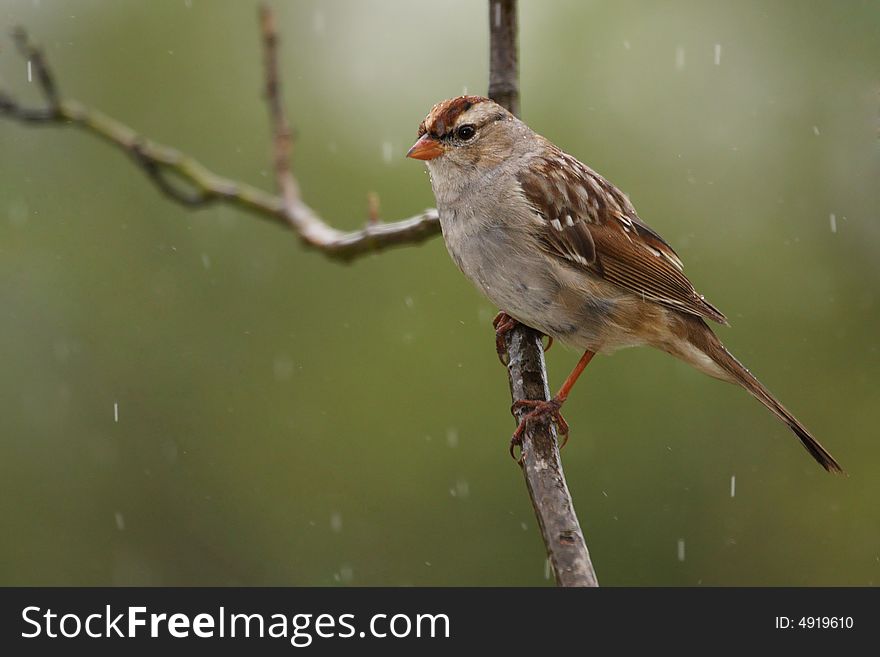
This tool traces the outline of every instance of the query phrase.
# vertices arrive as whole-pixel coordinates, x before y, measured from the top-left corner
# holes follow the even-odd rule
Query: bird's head
[[[508,111],[490,99],[478,96],[460,96],[437,103],[418,127],[418,139],[408,152],[407,157],[425,161],[432,176],[444,176],[469,175],[493,168],[515,153],[517,142],[524,136],[523,131],[528,129]]]

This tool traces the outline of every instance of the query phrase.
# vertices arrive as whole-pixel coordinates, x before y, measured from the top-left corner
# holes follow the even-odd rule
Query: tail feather
[[[691,324],[687,333],[689,343],[704,353],[728,375],[731,381],[739,384],[747,390],[790,428],[810,454],[826,471],[843,474],[845,472],[836,460],[815,438],[804,425],[787,410],[757,378],[724,347],[705,322],[696,318],[696,322]]]

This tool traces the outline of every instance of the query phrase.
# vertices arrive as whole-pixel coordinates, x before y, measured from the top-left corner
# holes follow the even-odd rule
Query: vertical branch
[[[561,586],[599,586],[597,581],[564,475],[557,443],[557,435],[554,425],[530,424],[524,434],[522,448],[522,465],[528,491],[534,508],[557,584]],[[519,101],[516,0],[489,0],[490,44],[490,73],[489,96],[515,114],[519,115]],[[540,333],[521,325],[507,333],[506,340],[509,378],[512,400],[546,400],[550,397]],[[519,422],[528,409],[521,409],[516,417]]]
[[[59,116],[61,105],[57,85],[41,49],[34,46],[29,42],[26,31],[20,26],[12,30],[12,38],[20,55],[32,65],[36,72],[36,77],[47,103],[47,116]]]
[[[516,0],[489,0],[490,17],[490,77],[488,93],[490,97],[516,116],[520,114],[518,55],[517,35],[518,23]]]
[[[274,13],[266,4],[260,6],[260,20],[263,39],[264,57],[265,97],[267,102],[273,139],[273,162],[277,186],[288,212],[295,207],[300,196],[298,186],[291,169],[292,136],[289,123],[284,112],[281,96],[277,54],[279,39],[275,24]]]
[[[266,3],[260,6],[260,23],[262,36],[265,83],[264,93],[268,109],[273,148],[273,168],[280,198],[280,207],[273,208],[273,215],[281,219],[298,234],[303,243],[332,257],[347,261],[370,252],[377,251],[392,245],[416,243],[439,233],[439,219],[436,210],[430,209],[410,219],[392,223],[369,221],[361,230],[344,233],[330,226],[301,198],[300,187],[291,167],[291,157],[293,138],[282,100],[278,46],[279,36],[273,11]],[[375,207],[374,219],[378,219],[378,207]],[[4,110],[0,96],[0,113]],[[178,196],[177,201],[185,202]]]

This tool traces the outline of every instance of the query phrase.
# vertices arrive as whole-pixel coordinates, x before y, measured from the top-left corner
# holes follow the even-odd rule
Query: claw
[[[505,337],[508,332],[517,326],[520,322],[501,310],[495,317],[492,322],[496,332],[496,351],[503,365],[507,366],[506,357],[506,350]],[[551,349],[554,343],[554,337],[547,335],[547,344],[544,348],[545,353]]]
[[[522,465],[523,460],[522,445],[522,439],[514,435],[511,439],[509,447],[509,453],[511,458],[516,461],[517,465]],[[520,448],[521,452],[519,457],[515,456],[515,452],[516,446]]]
[[[511,412],[515,415],[516,411],[523,408],[533,409],[525,415],[519,423],[511,439],[509,451],[512,457],[520,464],[522,463],[522,453],[518,459],[513,455],[516,447],[522,448],[523,433],[529,422],[542,422],[555,421],[559,435],[563,438],[559,446],[561,448],[567,443],[570,429],[568,424],[560,413],[562,402],[555,397],[549,401],[539,400],[516,400],[511,407]]]
[[[517,326],[520,323],[503,311],[497,314],[493,321],[493,326],[496,332],[496,351],[500,360],[503,365],[507,366],[506,357],[506,350],[505,337],[508,332]]]

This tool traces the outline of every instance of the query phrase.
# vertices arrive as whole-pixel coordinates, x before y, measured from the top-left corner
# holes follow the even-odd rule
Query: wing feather
[[[537,226],[539,243],[547,252],[644,298],[677,310],[725,324],[728,320],[720,311],[698,294],[684,273],[682,261],[667,242],[639,218],[627,197],[609,182],[574,158],[552,147],[549,155],[540,156],[518,174],[524,196],[542,219]]]

